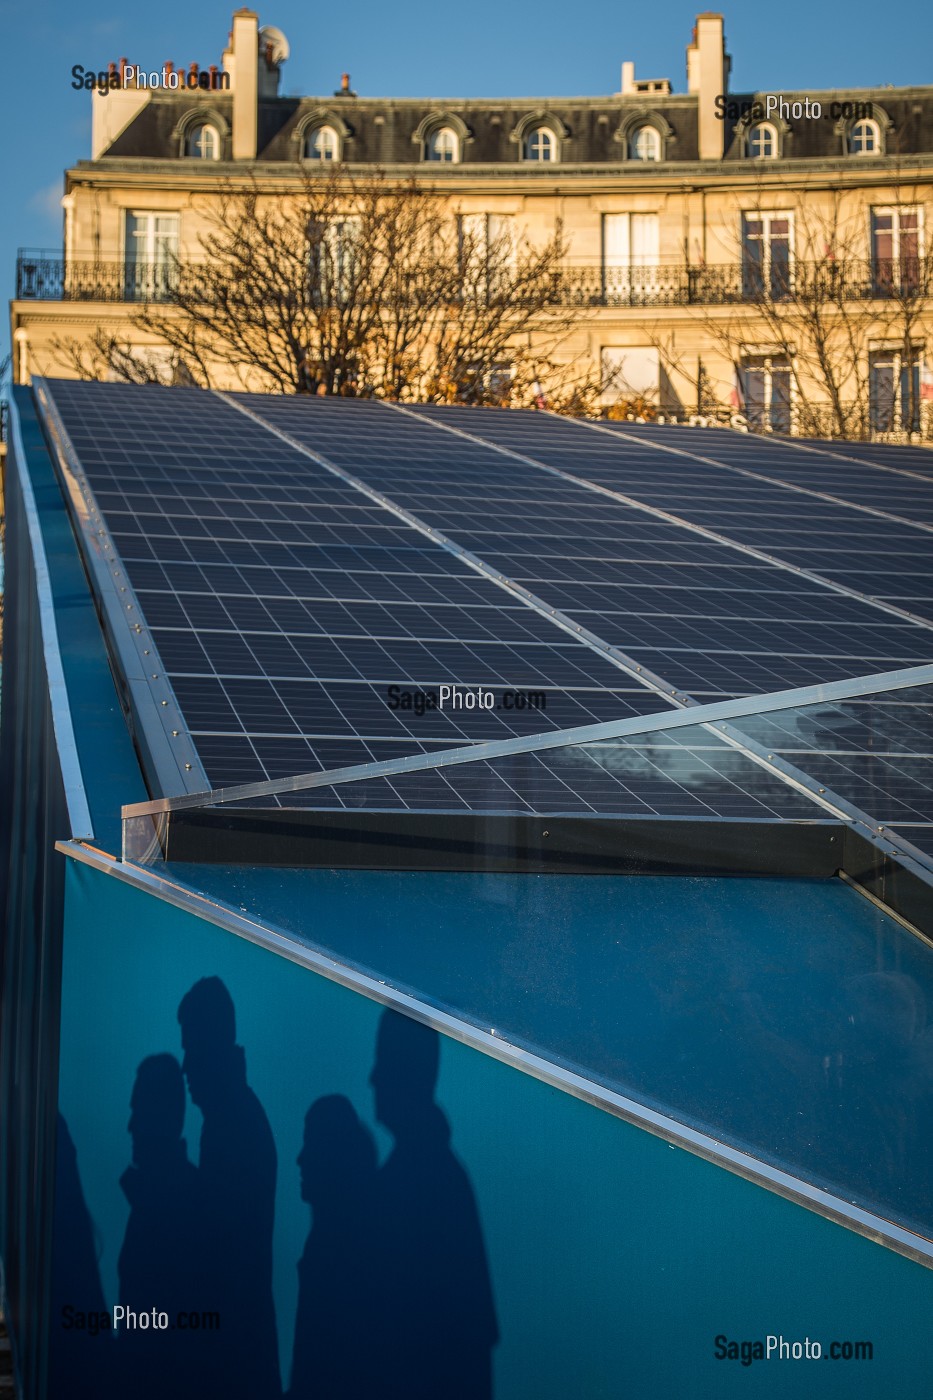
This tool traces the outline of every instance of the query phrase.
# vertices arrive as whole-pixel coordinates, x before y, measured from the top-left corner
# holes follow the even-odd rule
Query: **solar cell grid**
[[[641,455],[622,440],[587,438],[587,428],[536,415],[490,411],[432,410],[419,420],[405,416],[393,431],[393,449],[380,454],[376,445],[379,405],[363,405],[365,417],[359,432],[344,433],[348,404],[319,407],[280,399],[264,412],[298,438],[310,442],[368,480],[378,481],[396,499],[551,604],[547,581],[557,579],[577,587],[590,576],[606,581],[627,581],[626,564],[655,565],[653,583],[668,577],[670,566],[688,573],[699,564],[720,571],[746,566],[742,581],[796,577],[794,573],[753,560],[739,551],[602,497],[591,497],[568,482],[565,491],[544,497],[543,511],[562,510],[565,522],[559,535],[540,528],[538,504],[529,523],[515,508],[534,468],[495,453],[483,464],[473,443],[447,433],[448,441],[436,445],[430,433],[431,417],[464,423],[473,437],[523,444],[546,462],[548,442],[583,444],[585,454],[626,462]],[[850,623],[836,622],[832,637],[816,636],[811,645],[809,670],[799,632],[778,611],[762,619],[773,628],[765,643],[778,655],[789,655],[786,684],[820,680],[827,649],[836,657],[853,657],[853,675],[864,669],[860,659],[870,652],[882,665],[928,660],[933,651],[933,638],[909,627],[877,640],[889,616],[856,599],[843,598]],[[669,678],[674,686],[707,693],[721,683],[729,692],[782,684],[780,669],[764,667],[751,655],[744,666],[738,650],[729,660],[728,681],[720,663],[712,661],[703,679],[701,657],[693,658],[690,686],[681,672]],[[589,594],[587,626],[626,652],[635,653],[615,619],[608,619]],[[664,643],[678,652],[697,643],[690,627],[674,615],[657,628],[656,647]],[[441,498],[437,494],[442,462],[462,449],[470,467],[458,477],[451,471]],[[702,645],[723,653],[735,630],[727,627],[720,635],[706,636]],[[419,471],[431,470],[435,495],[419,502]],[[486,486],[495,479],[500,497],[482,512],[479,503]],[[560,606],[569,612],[578,611],[571,586],[560,591]],[[403,475],[392,467],[403,441],[407,467]],[[903,556],[902,563],[916,575],[920,561]],[[576,520],[586,521],[586,533],[573,532]],[[500,494],[508,486],[516,496],[511,503]]]
[[[159,408],[136,412],[121,433],[119,463],[109,455],[114,438],[85,435],[82,462],[93,483],[119,481],[119,490],[109,492],[110,518],[130,577],[211,781],[222,784],[279,772],[280,745],[307,768],[335,737],[390,735],[415,751],[431,735],[448,744],[588,722],[625,713],[651,712],[663,703],[594,651],[579,644],[386,512],[214,398],[196,395],[196,405],[213,426],[189,464],[163,452],[156,468],[126,449],[155,431]],[[387,686],[430,687],[448,679],[494,689],[494,710],[415,714],[388,709]],[[541,689],[548,708],[502,710],[505,689]],[[393,541],[391,549],[347,545],[360,519],[380,521],[367,531]],[[59,404],[69,432],[80,438],[80,413],[68,406],[83,395],[65,389]],[[306,544],[326,521],[343,521],[333,547]],[[278,520],[289,517],[279,539]]]
[[[862,579],[870,550],[895,561],[904,585],[916,590],[925,565],[910,528],[874,519],[830,502],[802,500],[771,481],[759,482],[717,469],[658,466],[663,454],[538,415],[443,411],[412,418],[377,404],[242,397],[243,404],[481,558],[487,567],[522,583],[542,600],[543,610],[524,607],[454,554],[217,397],[191,391],[55,384],[56,402],[104,511],[212,783],[226,785],[442,746],[656,711],[670,703],[548,619],[552,608],[616,646],[677,689],[706,697],[820,682],[930,659],[933,634],[740,549],[763,531],[814,570],[813,549]],[[612,752],[513,757],[498,768],[480,764],[307,794],[306,804],[566,811],[813,818],[820,810],[773,773],[704,732],[690,747],[657,742]],[[893,819],[922,822],[932,811],[923,757],[810,744],[802,755],[788,739],[779,752],[833,769],[846,795],[888,801]],[[548,710],[405,713],[386,704],[388,684],[428,687],[445,680],[492,687],[498,703],[507,687],[541,689]],[[686,502],[698,524],[717,523],[732,499],[731,539],[718,540],[503,455],[490,445],[445,433],[431,418],[465,422],[472,436],[506,441],[565,472],[604,475],[633,498],[683,516]]]

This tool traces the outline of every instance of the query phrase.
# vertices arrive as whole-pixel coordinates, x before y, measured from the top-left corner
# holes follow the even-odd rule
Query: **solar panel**
[[[663,492],[670,458],[544,415],[487,410],[419,409],[419,417],[396,415],[391,430],[385,428],[386,409],[377,404],[254,398],[246,401],[267,419],[384,492],[441,531],[667,680],[672,688],[702,698],[776,688],[924,662],[933,655],[933,631],[879,609],[855,592],[844,592],[747,552],[739,538],[718,540],[663,518],[642,490],[638,497],[650,510],[589,492],[575,481],[543,473],[539,467],[485,448],[485,443],[504,445],[573,476],[594,480],[597,465],[616,482],[634,472]],[[657,608],[651,620],[635,617],[644,588],[710,595],[702,626],[668,607]],[[751,518],[775,515],[767,484],[742,482]],[[902,559],[912,582],[929,567],[926,536],[920,549]],[[467,431],[471,440],[430,428],[440,422]],[[811,550],[825,537],[825,522],[814,523]],[[724,613],[717,595],[733,593],[733,611]],[[681,505],[692,486],[679,477],[676,488]],[[873,530],[875,521],[859,516],[858,524]],[[628,590],[620,608],[618,589]]]
[[[865,561],[878,520],[842,501],[802,498],[780,481],[728,472],[546,415],[434,409],[402,414],[378,403],[242,395],[228,400],[198,391],[63,383],[51,385],[57,409],[101,511],[211,787],[227,786],[657,711],[674,703],[804,686],[929,661],[933,631],[820,574],[827,557]],[[705,729],[673,745],[628,743],[613,754],[516,755],[501,761],[316,791],[301,800],[316,806],[788,818],[819,818],[821,809],[780,775],[799,771],[885,822],[915,828],[921,846],[933,811],[926,761],[930,746],[872,751],[866,736],[797,745],[758,727],[725,743]],[[912,526],[886,519],[883,545],[894,549],[908,589],[923,590],[925,568]],[[445,683],[493,697],[471,707],[429,703]],[[769,559],[757,540],[763,518],[772,544],[783,533],[785,557]],[[518,709],[507,701],[518,693],[535,699]],[[921,733],[924,719],[915,705],[910,723]]]
[[[665,704],[658,695],[452,555],[213,396],[194,390],[57,382],[52,387],[56,407],[103,516],[211,786],[384,757],[388,744],[408,752],[654,711]],[[430,706],[431,695],[446,681],[492,694],[492,706],[472,709]]]

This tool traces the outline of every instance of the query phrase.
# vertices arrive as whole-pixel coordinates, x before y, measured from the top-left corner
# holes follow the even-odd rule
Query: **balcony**
[[[569,266],[555,278],[554,302],[563,306],[584,308],[665,307],[753,305],[767,301],[814,300],[826,303],[929,296],[933,290],[933,276],[927,262],[915,258],[894,262],[873,263],[867,260],[840,262],[797,262],[768,270],[753,262],[695,266],[680,264],[623,268],[594,264]],[[123,303],[172,302],[179,294],[196,295],[199,265],[63,259],[59,254],[42,250],[21,250],[16,261],[16,298],[22,300]]]

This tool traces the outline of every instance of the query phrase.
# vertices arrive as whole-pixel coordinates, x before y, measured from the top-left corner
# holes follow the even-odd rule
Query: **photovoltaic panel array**
[[[666,703],[599,654],[502,590],[442,548],[212,395],[200,391],[60,382],[50,385],[59,415],[106,522],[211,785],[220,786],[461,744],[654,712]],[[419,699],[447,680],[493,693],[494,709],[416,709]],[[404,693],[393,708],[391,686]]]
[[[660,677],[697,700],[800,685],[931,661],[933,629],[924,625],[915,601],[927,597],[930,549],[926,532],[858,510],[854,487],[846,500],[825,454],[815,456],[812,491],[838,500],[788,489],[798,462],[812,455],[736,434],[653,428],[605,433],[589,426],[531,413],[422,408],[384,429],[380,405],[247,399],[268,420],[398,501]],[[908,777],[898,746],[880,749],[874,736],[865,753],[832,756],[829,736],[823,757],[778,749],[779,756],[829,790],[835,773],[844,798],[886,826],[900,813],[904,834],[922,848],[931,838],[922,815],[933,816],[932,745],[911,754]],[[908,541],[898,560],[903,585],[898,607],[917,613],[917,622],[880,607],[838,569],[837,545],[858,552],[878,526],[886,546]],[[894,513],[886,482],[861,477],[858,484],[868,503]],[[445,443],[417,431],[420,419],[427,426],[455,427]],[[696,460],[723,440],[728,450],[719,466]],[[657,451],[655,431],[692,456]],[[902,481],[924,498],[926,482],[897,476]],[[907,716],[912,704],[901,697],[898,713]],[[516,454],[484,453],[486,445]],[[785,481],[777,468],[789,458]],[[589,483],[613,494],[591,493]]]
[[[633,481],[632,486],[650,504],[678,512],[694,523],[727,532],[736,541],[767,552],[793,566],[807,568],[845,586],[933,621],[933,472],[848,459],[849,444],[839,445],[837,455],[784,441],[731,432],[671,427],[647,428],[620,423],[600,428],[654,449],[652,455],[669,457],[668,466],[653,468],[654,482]],[[604,468],[590,477],[608,486],[619,480],[618,471]],[[660,446],[694,454],[692,458],[680,458],[657,450]]]
[[[104,515],[212,787],[224,786],[655,711],[687,692],[696,700],[777,690],[930,661],[933,630],[878,606],[859,589],[828,577],[840,551],[861,549],[868,528],[884,525],[886,547],[921,532],[853,509],[858,502],[799,495],[800,463],[786,466],[777,446],[726,434],[654,429],[610,431],[530,413],[431,409],[403,412],[378,403],[246,395],[224,399],[198,391],[55,382],[49,389]],[[835,773],[846,798],[879,820],[896,821],[922,846],[930,813],[929,743],[913,742],[907,776],[894,736],[853,738],[801,745],[764,729],[744,746],[701,730],[672,744],[657,739],[617,745],[612,761],[588,751],[512,759],[311,792],[310,805],[807,817],[826,813],[757,760],[764,746],[829,790]],[[389,690],[433,692],[442,683],[493,690],[493,709],[395,708]],[[919,550],[901,550],[906,598],[926,589]],[[518,690],[546,696],[546,707],[509,708],[504,699]],[[810,489],[829,495],[830,459],[818,456]],[[674,444],[690,443],[690,458],[657,450],[655,431]],[[725,441],[718,466],[698,461],[712,442]],[[779,556],[790,540],[804,564]],[[763,520],[771,532],[766,545],[754,535]]]
[[[867,599],[839,591],[744,551],[731,526],[727,538],[717,539],[666,518],[657,507],[663,495],[667,512],[712,491],[723,515],[746,506],[753,519],[786,506],[783,492],[776,508],[768,487],[721,473],[710,483],[702,468],[551,416],[490,410],[437,409],[386,418],[394,410],[345,400],[252,399],[250,405],[282,429],[418,514],[424,520],[667,681],[673,689],[701,699],[770,691],[924,663],[933,658],[933,631],[874,607]],[[815,567],[803,541],[818,553],[825,520],[800,534],[801,557]],[[928,538],[923,535],[906,564],[921,573],[928,567]],[[580,480],[549,475],[538,466],[494,451],[500,445]],[[632,503],[588,490],[585,482],[604,483]],[[790,503],[796,522],[811,516]],[[451,425],[474,440],[442,431]]]

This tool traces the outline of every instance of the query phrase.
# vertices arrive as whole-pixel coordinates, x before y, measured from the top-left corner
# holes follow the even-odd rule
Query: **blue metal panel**
[[[120,1301],[120,1258],[130,1211],[119,1181],[130,1161],[129,1106],[138,1068],[150,1055],[181,1055],[178,1007],[202,977],[221,978],[236,1009],[236,1042],[245,1049],[246,1079],[268,1119],[278,1156],[273,1263],[274,1296],[283,1375],[289,1379],[299,1297],[295,1269],[307,1241],[309,1220],[296,1162],[307,1108],[332,1129],[310,1140],[319,1224],[336,1230],[336,1256],[356,1259],[350,1367],[364,1350],[387,1388],[419,1360],[413,1395],[495,1395],[500,1400],[686,1395],[702,1400],[734,1396],[927,1397],[929,1365],[921,1345],[933,1302],[932,1272],[444,1034],[440,1039],[436,1105],[431,1108],[431,1032],[415,1033],[407,1055],[389,1054],[379,1002],[294,963],[285,939],[279,956],[90,866],[68,862],[60,1101],[73,1139],[84,1204],[100,1246],[101,1293],[108,1308]],[[770,1334],[794,1341],[871,1341],[872,1362],[755,1361],[750,1376],[739,1360],[717,1359],[715,1337],[763,1341]],[[312,921],[383,919],[378,899],[354,895],[355,875],[341,880],[345,899],[310,906]],[[475,1379],[466,1389],[444,1374],[428,1337],[439,1329],[458,1346]],[[461,1226],[432,1247],[425,1226],[441,1218],[441,1179]],[[185,1127],[189,1159],[197,1161],[203,1114],[189,1103]],[[313,1232],[302,1285],[310,1288],[328,1243]],[[113,1338],[84,1339],[85,1366],[101,1363]],[[318,1336],[304,1290],[299,1345]],[[409,1241],[396,1270],[386,1266],[386,1239]],[[439,1138],[438,1104],[449,1125],[456,1164]],[[373,1176],[366,1164],[368,1133],[377,1141],[381,1164]],[[340,1213],[320,1182],[343,1182]],[[334,1093],[353,1132],[337,1132]],[[494,1384],[484,1385],[479,1373],[491,1349]],[[160,1365],[169,1365],[178,1338],[167,1335]],[[492,1340],[485,1257],[499,1339]],[[244,1169],[234,1153],[227,1163],[233,1177]],[[349,1160],[360,1168],[356,1175],[337,1172]],[[58,1327],[58,1344],[77,1336]],[[391,1333],[378,1321],[389,1309]]]

